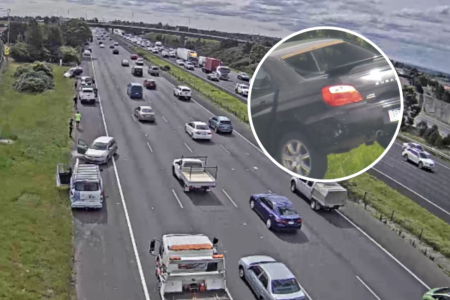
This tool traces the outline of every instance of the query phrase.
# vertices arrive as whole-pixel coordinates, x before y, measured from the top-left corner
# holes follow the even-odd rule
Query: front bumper
[[[98,158],[94,157],[88,157],[86,156],[85,155],[84,160],[86,163],[95,164],[105,164],[107,161],[106,157],[102,157]]]

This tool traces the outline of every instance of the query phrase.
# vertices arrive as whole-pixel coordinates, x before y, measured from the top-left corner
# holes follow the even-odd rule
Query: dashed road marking
[[[135,122],[136,121],[137,121],[136,117],[132,114],[131,115]]]
[[[173,188],[172,191],[172,192],[174,196],[178,202],[181,208],[183,209],[184,208],[179,198]]]
[[[147,145],[150,151],[153,152],[153,150],[149,143],[147,141]]]
[[[233,201],[233,200],[223,188],[222,191],[225,195],[236,208],[238,208],[237,204]]]
[[[184,144],[191,153],[193,153],[192,149],[186,144],[188,143],[184,143]]]
[[[163,120],[167,123],[168,123],[168,120],[163,116],[162,115]]]
[[[229,154],[231,154],[224,146],[220,144],[220,146],[223,150]]]

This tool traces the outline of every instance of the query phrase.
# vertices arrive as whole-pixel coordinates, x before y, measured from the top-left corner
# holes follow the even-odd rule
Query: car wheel
[[[266,224],[267,229],[269,229],[269,231],[272,227],[271,220],[269,219],[271,218],[267,219]]]
[[[245,280],[245,275],[244,268],[241,266],[239,266],[239,277],[243,280]]]
[[[255,208],[255,204],[253,200],[251,200],[250,203],[250,207],[253,211]]]
[[[312,142],[307,137],[300,133],[296,132],[290,132],[280,139],[276,151],[277,161],[287,169],[297,174],[317,179],[322,179],[327,171],[327,155],[320,150],[316,148]]]
[[[294,180],[292,180],[291,183],[291,187],[290,188],[292,193],[296,193],[296,185]]]
[[[392,141],[393,135],[385,135],[387,136],[383,136],[377,139],[377,143],[382,147],[385,149],[389,146],[390,142]]]
[[[421,162],[419,162],[418,166],[421,170],[423,167],[423,163]]]
[[[174,177],[176,177],[175,168],[176,167],[172,166],[172,173]]]
[[[310,205],[312,210],[316,211],[317,209],[317,204],[316,200],[312,199],[311,200],[311,201]]]
[[[406,153],[403,157],[405,162],[409,161],[408,160],[408,156]]]
[[[218,128],[217,125],[214,129],[215,133],[218,133]]]

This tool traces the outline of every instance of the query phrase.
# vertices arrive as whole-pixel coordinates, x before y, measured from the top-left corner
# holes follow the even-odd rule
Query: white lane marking
[[[184,143],[184,144],[191,153],[193,153],[192,149],[186,144],[188,143]]]
[[[168,123],[168,120],[163,116],[162,115],[163,120],[167,123]]]
[[[136,121],[137,123],[137,120],[133,114],[131,114],[131,115],[135,122]]]
[[[415,274],[404,265],[390,253],[385,249],[377,242],[359,227],[340,211],[336,210],[336,212],[340,215],[348,222],[353,226],[368,239],[373,243],[387,255],[393,260],[414,278],[427,289],[432,289]]]
[[[129,232],[133,250],[135,257],[142,286],[144,294],[146,300],[151,300],[149,294],[144,273],[138,252],[136,243],[131,223],[126,203],[118,172],[117,166],[115,160],[112,160],[113,165],[116,179],[117,180],[119,192],[121,199],[122,204],[124,211]],[[98,97],[100,109],[105,130],[106,136],[109,136],[109,134],[103,109],[101,100],[100,93],[98,93]],[[93,71],[94,78],[98,78],[96,75],[92,57],[91,58],[91,63]]]
[[[184,208],[182,204],[175,191],[174,190],[173,188],[172,191],[172,192],[174,196],[178,202],[181,208],[183,209]]]
[[[233,200],[223,188],[222,191],[225,195],[236,208],[238,208],[237,204],[233,201]]]
[[[220,144],[220,147],[229,154],[231,154],[224,146]]]
[[[373,291],[360,277],[356,276],[356,277],[363,286],[378,300],[381,300]]]
[[[411,192],[422,199],[423,200],[432,205],[446,214],[450,216],[450,212],[439,206],[430,200],[419,194],[396,180],[377,169],[373,167],[372,169],[376,171],[394,182],[399,185]]]
[[[153,150],[149,143],[147,141],[147,145],[150,151],[153,152]]]

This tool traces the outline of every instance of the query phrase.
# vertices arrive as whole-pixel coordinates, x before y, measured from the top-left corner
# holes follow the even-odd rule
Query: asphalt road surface
[[[240,83],[250,85],[249,81],[244,81],[237,78],[237,73],[232,71],[231,71],[229,75],[230,79],[226,81],[222,80],[218,81],[211,81],[207,79],[207,74],[202,72],[202,68],[195,68],[194,70],[190,70],[184,69],[188,72],[193,73],[204,80],[210,83],[218,86],[225,90],[234,95],[242,101],[247,103],[247,98],[235,93],[235,88],[237,83]],[[146,49],[148,48],[135,45],[130,42],[119,36],[115,35],[114,37],[118,38],[123,43],[127,43],[136,47],[139,47],[148,52],[152,53]],[[173,64],[177,65],[176,60],[178,58],[163,58],[160,53],[156,54],[153,54],[164,60],[169,61]],[[179,67],[183,68],[182,66]]]
[[[238,277],[237,260],[243,256],[257,254],[267,254],[287,264],[297,277],[311,299],[416,299],[422,296],[426,288],[368,239],[336,213],[316,213],[311,210],[307,202],[289,191],[289,176],[277,168],[260,152],[237,132],[232,135],[213,134],[212,142],[195,142],[184,133],[184,124],[192,119],[206,121],[212,116],[197,101],[183,102],[172,96],[173,85],[161,76],[155,78],[159,88],[155,91],[145,91],[145,100],[130,100],[126,93],[126,85],[130,82],[143,82],[144,78],[136,78],[131,75],[129,67],[121,67],[120,62],[131,55],[120,46],[120,55],[113,55],[110,48],[101,49],[94,43],[92,63],[84,60],[85,75],[95,75],[102,105],[79,107],[83,117],[79,136],[89,142],[105,133],[103,115],[110,136],[115,137],[119,148],[115,163],[102,167],[107,199],[105,208],[98,212],[75,212],[76,230],[76,249],[77,293],[79,299],[148,299],[142,290],[144,285],[152,299],[157,299],[157,283],[154,273],[154,258],[148,254],[149,240],[167,233],[203,233],[211,237],[216,236],[220,239],[220,250],[224,251],[227,259],[227,279],[228,287],[235,300],[254,299],[250,291]],[[264,224],[248,206],[250,194],[270,191],[290,198],[304,219],[304,227],[296,234],[276,234],[267,230]],[[183,155],[207,155],[209,165],[218,165],[218,187],[206,194],[193,193],[186,194],[171,172],[172,161]],[[156,124],[144,124],[136,121],[131,114],[137,105],[151,105],[156,113]]]

